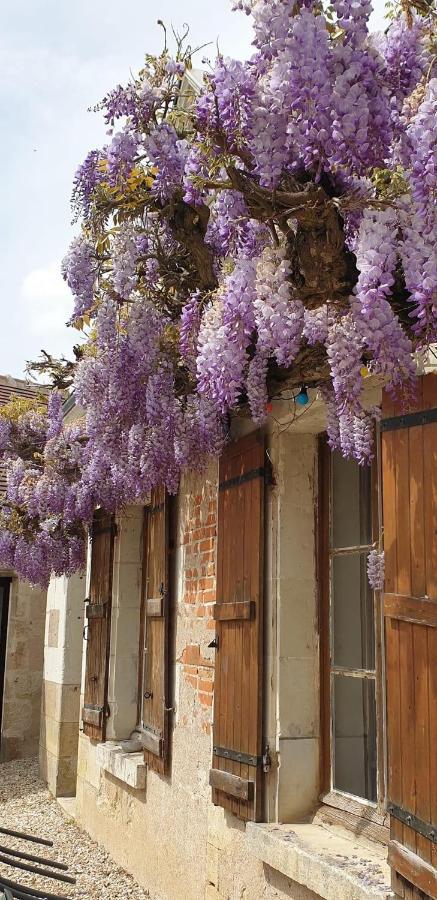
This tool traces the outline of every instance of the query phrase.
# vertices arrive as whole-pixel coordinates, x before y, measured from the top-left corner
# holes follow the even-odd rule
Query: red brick
[[[215,554],[214,550],[208,549],[202,553],[202,563],[214,563],[215,559]]]
[[[182,662],[186,664],[190,664],[195,665],[199,663],[200,657],[200,649],[199,645],[189,645],[184,648],[182,655]]]
[[[194,689],[197,689],[197,684],[198,680],[196,676],[188,675],[184,674],[184,678],[187,683],[191,685]]]
[[[200,552],[212,550],[214,546],[214,542],[212,538],[209,538],[204,540],[200,541],[200,545],[199,548]]]
[[[206,669],[208,671],[212,669],[214,669],[214,662],[205,658],[203,658],[201,663],[199,665],[199,671],[202,667],[202,669]],[[206,673],[198,673],[203,675]]]
[[[200,652],[200,645],[189,645],[184,648],[181,659],[182,663],[189,665],[200,666],[204,666],[208,668],[212,667],[213,663],[209,660],[203,657]]]
[[[199,690],[198,695],[200,703],[204,706],[211,707],[212,707],[213,700],[213,696],[212,693],[208,693],[200,692]]]
[[[198,669],[197,666],[191,665],[184,665],[183,668],[184,675],[188,675],[195,676],[197,677],[198,673]]]
[[[211,577],[207,578],[206,577],[204,578],[200,578],[198,581],[198,588],[201,590],[210,590],[214,588],[215,586],[215,579]]]
[[[213,686],[212,677],[211,680],[206,679],[199,679],[199,682],[198,687],[199,691],[209,693],[213,692]]]
[[[204,603],[214,603],[216,600],[216,591],[214,590],[209,590],[211,591],[207,591],[203,592],[203,596],[202,598]]]

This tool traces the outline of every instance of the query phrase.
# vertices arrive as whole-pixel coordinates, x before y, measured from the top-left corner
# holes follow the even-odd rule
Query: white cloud
[[[66,322],[71,314],[73,306],[71,292],[61,276],[59,263],[55,262],[44,267],[32,270],[23,279],[21,290],[21,297],[25,307],[29,329],[35,336],[57,337],[66,331]]]

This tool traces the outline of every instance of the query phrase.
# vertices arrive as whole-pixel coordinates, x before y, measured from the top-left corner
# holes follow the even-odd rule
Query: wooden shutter
[[[384,530],[386,565],[384,604],[386,644],[388,776],[388,808],[390,815],[389,861],[393,872],[393,888],[400,897],[437,897],[437,374],[428,374],[421,379],[418,396],[405,415],[385,396],[383,405],[382,438],[382,455]]]
[[[219,475],[217,573],[217,600],[214,612],[216,623],[216,645],[214,704],[213,761],[210,777],[213,802],[230,811],[243,820],[260,820],[262,812],[263,737],[263,564],[265,459],[264,438],[257,432],[229,445],[220,460]]]
[[[115,527],[113,518],[100,509],[95,514],[91,532],[91,560],[90,591],[85,610],[86,664],[84,702],[82,712],[83,730],[89,737],[101,741],[105,740],[106,724],[108,713],[107,697],[111,618],[113,558]]]
[[[161,773],[166,771],[169,754],[169,635],[169,596],[168,535],[169,531],[168,512],[168,500],[164,486],[152,491],[151,504],[146,510],[145,545],[145,582],[143,602],[144,606],[144,645],[142,715],[142,737],[145,750],[145,760],[150,767]]]

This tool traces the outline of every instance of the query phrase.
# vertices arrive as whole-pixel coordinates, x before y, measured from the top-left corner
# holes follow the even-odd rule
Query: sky
[[[27,360],[37,358],[42,348],[57,356],[63,353],[69,356],[79,334],[65,325],[72,308],[72,298],[60,274],[61,261],[76,230],[71,224],[70,193],[75,170],[90,149],[101,146],[108,140],[102,115],[88,111],[116,84],[125,84],[142,65],[145,52],[154,53],[162,50],[162,31],[155,22],[159,18],[181,31],[185,22],[190,25],[190,42],[193,47],[212,41],[194,60],[199,67],[203,56],[213,59],[217,42],[223,54],[243,59],[251,53],[251,20],[243,14],[232,12],[229,0],[164,0],[152,5],[149,0],[0,0],[0,166],[1,178],[0,259],[0,373],[22,378]],[[374,0],[373,28],[382,28],[384,0]]]

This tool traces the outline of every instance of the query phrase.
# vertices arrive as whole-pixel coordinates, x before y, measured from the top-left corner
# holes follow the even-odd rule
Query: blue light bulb
[[[309,400],[307,389],[304,385],[298,393],[295,398],[297,404],[304,406],[304,405],[308,404]]]

